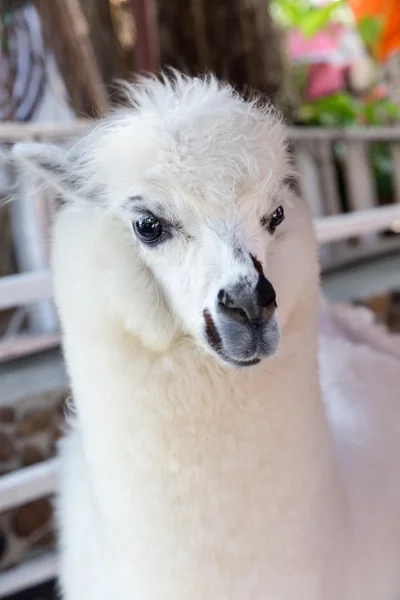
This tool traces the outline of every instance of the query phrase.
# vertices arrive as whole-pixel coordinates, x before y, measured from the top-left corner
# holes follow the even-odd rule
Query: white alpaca
[[[76,408],[76,420],[61,449],[63,465],[59,505],[61,532],[61,586],[65,600],[392,600],[400,590],[400,495],[387,486],[391,473],[382,460],[382,445],[370,442],[367,435],[382,437],[383,431],[361,432],[362,427],[344,428],[329,419],[320,397],[317,362],[318,269],[310,212],[284,183],[289,171],[283,126],[273,111],[242,100],[228,87],[210,79],[187,79],[178,75],[165,81],[146,80],[130,90],[131,104],[92,131],[68,151],[41,145],[17,146],[14,155],[61,190],[66,202],[55,223],[53,253],[55,293],[64,333],[64,347]],[[341,457],[342,442],[356,468],[345,470]]]

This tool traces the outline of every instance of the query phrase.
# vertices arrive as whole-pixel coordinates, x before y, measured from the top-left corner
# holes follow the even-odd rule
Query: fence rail
[[[400,204],[400,127],[335,129],[309,128],[290,128],[290,137],[293,143],[295,159],[299,176],[301,194],[309,201],[315,218],[372,210],[386,204]],[[355,232],[351,240],[335,240],[327,241],[321,251],[321,262],[323,269],[337,268],[358,260],[400,249],[400,235],[387,237],[381,233],[360,234]],[[385,162],[385,171],[381,166]]]
[[[67,139],[73,137],[79,136],[86,130],[93,127],[93,121],[86,119],[81,119],[72,123],[32,123],[6,122],[0,123],[0,144],[13,144],[18,142]]]
[[[400,231],[400,203],[392,206],[379,207],[368,210],[345,214],[341,214],[314,219],[317,239],[319,244],[329,243],[367,234],[375,234],[385,230],[396,232]]]
[[[58,569],[58,558],[56,552],[50,551],[36,558],[28,560],[25,562],[4,572],[0,576],[0,598],[5,598],[21,591],[49,581],[57,577]]]

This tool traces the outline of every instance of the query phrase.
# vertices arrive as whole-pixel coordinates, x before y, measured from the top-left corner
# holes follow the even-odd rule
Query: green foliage
[[[362,125],[378,125],[382,126],[395,121],[400,120],[400,108],[388,98],[378,99],[373,99],[362,101],[355,98],[347,92],[339,92],[324,98],[320,98],[312,102],[304,103],[298,110],[297,118],[302,123],[310,126],[343,127]]]
[[[8,52],[8,29],[12,23],[14,18],[14,13],[12,9],[7,4],[3,6],[0,2],[0,39],[1,51],[4,53]]]
[[[358,116],[361,111],[360,102],[345,92],[340,92],[327,97],[303,104],[298,111],[298,120],[304,124],[311,126],[319,126],[334,127],[351,126],[356,124]]]
[[[363,107],[362,122],[367,125],[372,126],[379,126],[386,125],[389,123],[400,120],[400,107],[398,106],[388,98],[382,98],[382,99],[366,101]]]
[[[309,0],[271,0],[270,8],[274,18],[281,26],[291,28],[297,28],[307,37],[312,37],[327,25],[337,13],[338,9],[343,8],[346,4],[346,0],[335,0],[330,4],[319,7],[313,6]]]
[[[337,0],[337,1],[329,5],[322,7],[311,9],[301,20],[299,27],[303,34],[307,37],[312,37],[327,25],[327,23],[331,20],[333,15],[337,12],[338,8],[344,4],[343,0]]]
[[[357,26],[358,27],[358,31],[365,45],[371,52],[374,56],[376,54],[377,48],[381,37],[385,22],[383,18],[379,17],[369,16],[364,16],[359,22]]]

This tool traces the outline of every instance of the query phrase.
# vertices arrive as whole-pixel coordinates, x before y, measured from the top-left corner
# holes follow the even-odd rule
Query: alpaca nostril
[[[250,322],[250,317],[244,309],[237,307],[229,307],[223,303],[219,301],[219,308],[225,315],[234,320],[242,322]]]
[[[238,285],[234,286],[228,290],[222,288],[218,294],[218,307],[221,313],[230,319],[237,322],[248,323],[258,328],[271,317],[276,307],[276,294],[272,285],[264,276],[260,274],[256,287],[251,289],[243,285]]]
[[[246,293],[234,294],[221,289],[218,295],[218,308],[220,312],[233,321],[250,324],[258,328],[272,315],[271,311],[275,306],[275,294],[271,294],[269,289],[268,299],[264,292],[260,301],[260,292],[256,289]]]
[[[232,295],[225,291],[226,290],[221,289],[218,294],[218,305],[221,311],[228,316],[235,320],[244,321],[250,321],[251,317],[250,316],[243,306],[237,303]]]
[[[218,294],[218,301],[222,304],[228,307],[233,305],[235,303],[234,302],[230,295],[223,289],[221,289]]]
[[[274,289],[271,283],[267,280],[265,276],[260,275],[256,288],[256,292],[258,300],[258,305],[263,308],[271,308],[277,306],[276,301],[276,294]]]

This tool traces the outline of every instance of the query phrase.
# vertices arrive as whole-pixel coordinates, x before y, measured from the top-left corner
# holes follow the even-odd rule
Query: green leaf
[[[358,26],[358,30],[360,35],[366,46],[370,48],[374,48],[378,44],[381,37],[385,22],[384,18],[380,17],[370,16],[365,16],[359,21]]]
[[[343,126],[351,126],[356,124],[360,119],[363,113],[363,108],[359,101],[353,98],[350,94],[344,93],[338,93],[303,105],[299,110],[299,119],[305,123],[314,125],[338,127]]]
[[[294,1],[290,0],[272,0],[269,5],[272,15],[275,20],[280,26],[292,28],[298,27],[301,20],[310,8],[310,5],[308,1],[298,0]]]
[[[388,98],[382,98],[384,99],[371,100],[366,103],[364,107],[364,121],[366,125],[386,125],[394,121],[400,120],[400,108]]]
[[[345,4],[345,0],[337,0],[331,4],[321,7],[310,8],[308,12],[299,19],[298,26],[303,34],[307,37],[312,37],[327,25],[327,24],[332,18],[337,10]]]

